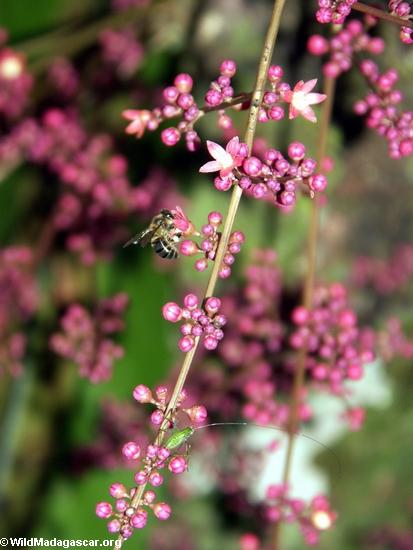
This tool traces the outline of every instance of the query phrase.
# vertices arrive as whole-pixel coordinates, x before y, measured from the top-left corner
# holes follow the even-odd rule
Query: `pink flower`
[[[241,145],[238,136],[236,136],[227,143],[225,150],[219,145],[216,143],[211,141],[207,141],[207,145],[209,153],[215,160],[207,163],[202,166],[199,171],[202,173],[207,173],[219,171],[221,179],[227,177],[236,167],[241,165],[243,159],[240,153],[240,149]]]
[[[192,224],[183,211],[179,206],[176,206],[174,210],[173,208],[171,211],[174,217],[174,220],[175,226],[185,234],[186,234],[190,233],[193,229],[193,225]]]
[[[129,109],[122,112],[122,116],[127,120],[131,121],[126,128],[125,132],[132,135],[135,134],[137,138],[141,138],[145,131],[147,124],[151,117],[150,111],[146,110],[135,110]]]
[[[312,122],[316,122],[317,119],[311,105],[320,103],[325,100],[327,96],[324,94],[314,93],[310,93],[317,83],[317,79],[313,79],[308,82],[300,81],[296,84],[293,90],[286,93],[285,100],[290,103],[289,116],[290,119],[294,119],[301,114],[303,117]]]

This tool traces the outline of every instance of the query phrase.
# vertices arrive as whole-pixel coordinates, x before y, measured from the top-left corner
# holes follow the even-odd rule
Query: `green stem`
[[[288,483],[290,475],[297,429],[299,420],[299,409],[302,390],[304,385],[308,350],[305,345],[298,353],[296,368],[294,376],[292,393],[290,401],[290,416],[288,426],[288,438],[286,458],[284,463],[282,481],[284,485]],[[312,308],[317,262],[317,250],[319,234],[319,209],[317,198],[312,201],[307,243],[307,270],[303,290],[302,303],[307,310]],[[335,79],[326,78],[324,84],[324,92],[327,96],[322,108],[322,115],[319,132],[317,156],[317,163],[322,172],[322,162],[326,153],[328,133],[331,120],[335,89]],[[274,550],[278,550],[280,527],[277,523],[274,534]]]
[[[275,0],[272,13],[261,56],[255,85],[252,93],[247,126],[244,139],[251,152],[256,129],[258,113],[262,102],[266,82],[283,10],[286,0]],[[229,238],[236,215],[240,199],[242,195],[242,189],[236,185],[233,190],[219,245],[217,251],[213,267],[207,286],[204,298],[213,296],[223,258],[228,244]],[[170,421],[175,412],[180,394],[183,388],[194,357],[200,341],[198,337],[193,348],[186,354],[167,408],[165,412],[164,421],[161,425],[155,441],[155,445],[160,445],[164,440]],[[138,508],[147,485],[143,484],[137,488],[136,492],[131,502],[131,507]],[[118,544],[122,545],[124,539],[119,535]]]

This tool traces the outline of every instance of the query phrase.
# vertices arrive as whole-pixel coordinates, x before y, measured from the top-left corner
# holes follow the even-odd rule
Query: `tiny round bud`
[[[187,469],[187,463],[184,457],[182,456],[175,456],[169,461],[168,468],[173,474],[179,474],[184,473]]]
[[[119,532],[121,525],[119,520],[115,519],[111,521],[110,521],[107,526],[109,533],[115,533]]]
[[[188,93],[191,91],[193,85],[193,81],[192,77],[188,74],[184,73],[181,73],[176,76],[174,80],[174,84],[175,86],[181,94]]]
[[[129,460],[135,460],[139,458],[141,451],[140,447],[134,442],[128,442],[123,446],[122,450],[122,454]]]
[[[231,60],[224,60],[221,64],[220,69],[220,73],[224,76],[226,76],[230,78],[233,77],[236,72],[237,68],[235,61]]]
[[[128,495],[126,488],[123,484],[119,483],[115,483],[111,485],[109,492],[111,496],[117,499],[122,498]]]
[[[165,320],[175,323],[179,321],[182,317],[182,309],[174,302],[168,302],[163,306],[162,310],[162,314]]]
[[[146,527],[145,526],[147,522],[147,512],[144,510],[139,510],[130,518],[130,522],[133,527],[137,529],[142,529],[140,528]]]
[[[207,410],[204,406],[200,405],[196,405],[188,409],[184,410],[193,423],[204,423],[207,417]]]
[[[325,190],[327,186],[327,180],[325,176],[321,174],[314,174],[316,175],[310,177],[309,181],[309,185],[312,190],[316,192],[320,192]]]
[[[190,240],[183,240],[180,244],[180,245],[179,249],[181,254],[185,256],[190,256],[195,254],[199,252],[199,251],[198,247],[194,241]]]
[[[112,507],[109,503],[105,502],[101,502],[96,505],[96,515],[101,518],[105,519],[109,518],[112,514]]]
[[[206,300],[205,304],[205,308],[208,313],[212,314],[217,313],[221,306],[221,300],[215,297],[211,297]]]
[[[166,520],[170,517],[171,513],[171,509],[169,505],[165,503],[161,502],[154,505],[153,510],[156,517],[161,520]]]
[[[293,142],[289,145],[288,150],[288,154],[291,159],[295,161],[298,161],[304,158],[306,150],[304,145],[302,143],[298,142]]]
[[[141,384],[137,386],[136,386],[133,392],[133,395],[134,399],[140,403],[147,403],[152,402],[153,398],[152,394],[150,390],[147,386]]]
[[[186,353],[190,351],[194,346],[195,342],[192,336],[185,336],[179,340],[178,345],[179,349],[183,352]]]
[[[219,212],[214,211],[209,213],[208,218],[209,223],[214,226],[219,226],[222,222],[222,214]]]
[[[174,127],[170,127],[162,131],[161,136],[162,142],[167,146],[173,146],[177,144],[179,142],[181,135],[178,129]]]
[[[157,487],[163,484],[163,477],[159,472],[155,471],[154,473],[153,471],[149,477],[149,482],[152,486]]]
[[[191,310],[196,308],[198,305],[198,299],[196,295],[192,294],[187,294],[184,299],[184,304],[186,308],[191,309]]]

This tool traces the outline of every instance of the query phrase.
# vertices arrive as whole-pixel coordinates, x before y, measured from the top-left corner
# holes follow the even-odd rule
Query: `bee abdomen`
[[[176,248],[170,244],[161,239],[157,239],[152,242],[152,246],[154,250],[158,255],[164,259],[176,259],[178,256],[178,252]]]

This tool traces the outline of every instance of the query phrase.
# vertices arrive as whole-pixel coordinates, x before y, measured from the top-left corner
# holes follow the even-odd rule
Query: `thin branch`
[[[275,0],[272,14],[259,64],[256,82],[252,94],[247,127],[244,140],[251,151],[255,134],[258,113],[262,102],[267,77],[278,32],[282,13],[286,0]],[[228,211],[213,267],[205,294],[205,298],[213,295],[222,261],[226,250],[241,196],[243,191],[239,186],[235,186],[232,193]],[[173,392],[166,411],[164,421],[160,427],[156,440],[156,444],[161,444],[164,439],[169,420],[175,411],[180,394],[183,388],[199,343],[198,337],[193,348],[186,355],[183,363]],[[136,508],[141,501],[146,485],[140,485],[131,502],[131,506]],[[120,536],[118,540],[122,545],[124,537]]]
[[[308,351],[307,346],[303,346],[298,353],[296,368],[294,376],[292,395],[290,401],[290,416],[288,426],[288,440],[286,458],[284,464],[282,482],[287,485],[290,475],[294,446],[299,418],[299,410],[300,400],[305,378],[305,370]],[[317,249],[319,232],[319,208],[316,196],[311,203],[311,217],[308,231],[307,250],[307,270],[304,284],[302,301],[305,309],[311,309],[313,300],[314,285],[316,272]],[[330,78],[326,78],[324,84],[324,92],[327,96],[326,100],[323,104],[322,109],[322,115],[319,132],[317,156],[317,163],[322,171],[322,162],[326,152],[328,134],[331,118],[335,88],[335,79]],[[278,546],[279,532],[279,525],[277,523],[274,534],[274,549],[277,550]]]
[[[397,25],[406,27],[413,28],[413,21],[409,19],[405,19],[392,14],[380,9],[370,6],[364,4],[360,2],[356,2],[351,8],[355,10],[365,14],[370,15],[379,19],[393,23]]]

